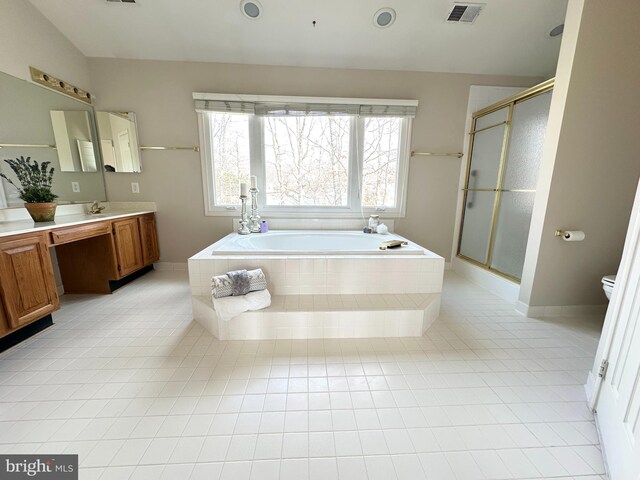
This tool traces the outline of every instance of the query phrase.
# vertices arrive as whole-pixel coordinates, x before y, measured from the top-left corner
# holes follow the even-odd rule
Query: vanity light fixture
[[[53,90],[89,104],[92,104],[92,97],[90,93],[83,90],[38,69],[33,67],[30,67],[31,78],[33,82],[41,85]]]
[[[262,15],[263,10],[261,5],[258,0],[242,0],[240,4],[241,11],[246,17],[250,19],[255,20],[259,19]]]
[[[396,13],[394,9],[390,8],[382,8],[375,13],[373,19],[374,25],[379,28],[386,28],[392,25],[395,21],[396,17]]]

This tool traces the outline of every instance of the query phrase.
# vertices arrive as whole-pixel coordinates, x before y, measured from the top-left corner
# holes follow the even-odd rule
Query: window
[[[274,102],[265,101],[265,97],[255,97],[255,101],[238,100],[235,95],[231,101],[224,95],[194,94],[200,123],[206,210],[207,215],[237,214],[240,182],[249,182],[250,174],[258,177],[260,211],[270,215],[292,216],[310,213],[319,216],[345,215],[360,216],[376,211],[393,216],[403,216],[408,166],[411,119],[415,112],[417,101],[385,101],[391,104],[357,104],[355,99],[317,99],[313,102],[300,102],[300,98],[278,98]],[[347,100],[352,103],[333,103],[334,100]]]
[[[250,161],[248,119],[247,115],[219,113],[215,112],[210,114],[211,153],[215,164],[213,175],[215,198],[215,205],[232,205],[238,202],[238,188],[239,182],[249,182]]]
[[[350,118],[342,116],[286,116],[284,117],[265,117],[264,122],[264,155],[266,171],[266,205],[295,206],[311,205],[316,206],[348,206],[349,155],[350,145]]]

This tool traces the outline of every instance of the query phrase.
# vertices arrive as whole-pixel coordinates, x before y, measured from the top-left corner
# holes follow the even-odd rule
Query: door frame
[[[608,361],[610,356],[614,338],[617,332],[619,313],[621,309],[622,299],[618,299],[621,289],[619,288],[614,288],[606,314],[602,333],[596,355],[593,369],[590,374],[595,380],[594,386],[588,386],[591,391],[591,396],[588,401],[589,408],[593,411],[596,412],[605,377],[598,374],[603,361]],[[622,258],[617,274],[621,278],[626,279],[632,266],[633,255],[636,249],[640,249],[640,182],[639,182],[630,218],[629,226],[627,231]],[[626,246],[633,246],[634,251],[628,251]]]

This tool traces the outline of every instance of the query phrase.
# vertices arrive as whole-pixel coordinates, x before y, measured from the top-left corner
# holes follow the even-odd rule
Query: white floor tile
[[[391,457],[386,455],[380,455],[378,456],[368,456],[364,457],[366,467],[369,480],[395,480],[397,478]]]
[[[440,319],[420,338],[282,340],[219,342],[191,318],[190,290],[184,272],[152,272],[109,296],[62,296],[62,309],[54,314],[55,326],[0,355],[0,450],[9,453],[56,451],[80,454],[82,478],[146,480],[170,478],[251,480],[370,479],[448,480],[546,478],[593,480],[605,477],[593,416],[586,406],[582,384],[595,354],[601,320],[587,317],[563,318],[545,321],[522,317],[501,300],[451,273],[446,276]],[[344,294],[339,298],[343,324],[351,319],[347,309],[358,298]],[[312,303],[326,309],[328,297],[316,296]],[[371,297],[368,301],[394,303],[394,297]]]
[[[363,457],[341,457],[337,459],[338,475],[340,480],[367,480],[368,478],[367,472]]]
[[[305,458],[306,459],[282,459],[280,466],[280,480],[309,480],[309,460]]]
[[[337,463],[335,458],[311,458],[309,461],[309,466],[310,480],[338,480],[339,476],[337,468]]]
[[[309,454],[309,434],[305,432],[306,433],[285,433],[283,437],[282,451],[281,458],[308,458]]]

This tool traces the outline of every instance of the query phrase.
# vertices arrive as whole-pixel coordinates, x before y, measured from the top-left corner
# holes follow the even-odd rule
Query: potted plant
[[[17,185],[2,172],[0,176],[6,180],[17,189],[20,194],[20,198],[25,201],[25,206],[35,222],[46,222],[53,221],[57,204],[53,201],[58,197],[51,191],[54,168],[49,168],[50,162],[47,161],[39,163],[29,157],[25,158],[21,157],[14,160],[4,160],[15,173],[20,185]]]

